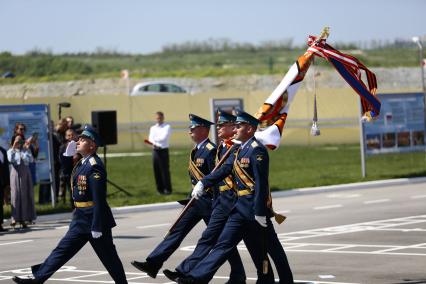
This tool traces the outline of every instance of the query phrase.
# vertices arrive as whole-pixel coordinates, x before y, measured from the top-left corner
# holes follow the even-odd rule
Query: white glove
[[[255,219],[260,225],[260,226],[264,227],[268,227],[267,226],[266,216],[259,216],[255,215]]]
[[[92,231],[91,230],[92,237],[95,239],[97,239],[101,237],[102,236],[102,232]]]
[[[204,186],[202,182],[201,181],[197,181],[199,182],[195,185],[191,194],[191,196],[198,200],[200,196],[201,197],[203,195],[204,191]]]
[[[63,155],[68,157],[73,156],[76,154],[77,150],[76,146],[76,142],[73,140],[69,142],[65,151],[63,154]]]

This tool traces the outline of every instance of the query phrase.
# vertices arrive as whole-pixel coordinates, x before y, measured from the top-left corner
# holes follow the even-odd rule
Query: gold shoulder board
[[[89,162],[92,166],[97,164],[97,163],[94,157],[91,157],[89,160]]]
[[[209,150],[211,150],[215,147],[210,143],[209,142],[206,146],[206,148]]]
[[[255,141],[254,140],[251,144],[252,147],[255,148],[258,146],[259,146],[257,142]]]

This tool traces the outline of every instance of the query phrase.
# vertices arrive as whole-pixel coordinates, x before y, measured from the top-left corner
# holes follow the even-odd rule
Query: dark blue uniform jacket
[[[83,159],[79,161],[73,170],[72,179],[72,192],[73,200],[79,204],[89,204],[93,201],[93,206],[89,206],[82,208],[76,208],[74,214],[71,226],[74,225],[83,233],[89,233],[93,231],[103,232],[116,226],[111,210],[107,202],[106,187],[107,175],[103,164],[100,158],[95,153],[87,158],[82,162]]]
[[[202,182],[206,188],[218,183],[231,173],[233,174],[235,185],[237,190],[243,192],[249,192],[251,193],[239,196],[234,208],[234,210],[238,210],[245,219],[250,220],[254,220],[254,215],[272,217],[272,210],[267,206],[267,202],[269,195],[269,184],[268,180],[269,168],[269,158],[267,150],[264,146],[253,137],[242,147],[241,147],[232,155],[228,159],[220,168],[213,173],[203,178]],[[246,178],[240,178],[237,172],[237,163],[239,168],[243,170]],[[247,179],[252,182],[247,182]]]

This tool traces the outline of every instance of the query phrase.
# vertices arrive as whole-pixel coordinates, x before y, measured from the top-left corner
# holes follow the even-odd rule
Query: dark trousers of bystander
[[[2,226],[4,217],[3,205],[4,199],[4,190],[5,190],[0,184],[0,231],[2,230]]]
[[[59,193],[59,198],[62,199],[63,203],[66,203],[66,196],[68,193],[69,197],[69,202],[72,208],[74,208],[74,205],[72,197],[71,184],[71,180],[70,176],[65,175],[61,175],[60,177],[60,181],[59,188],[60,186]]]
[[[156,183],[157,191],[161,194],[171,194],[172,190],[170,175],[169,162],[169,149],[153,149],[153,166]]]

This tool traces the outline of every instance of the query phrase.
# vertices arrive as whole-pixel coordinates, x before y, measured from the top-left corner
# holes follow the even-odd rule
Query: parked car
[[[15,78],[15,74],[12,72],[10,71],[5,72],[3,75],[2,73],[2,78]]]
[[[164,82],[146,82],[142,83],[139,83],[134,86],[131,92],[130,96],[149,95],[163,93],[187,93],[187,91],[182,87],[172,83]]]

